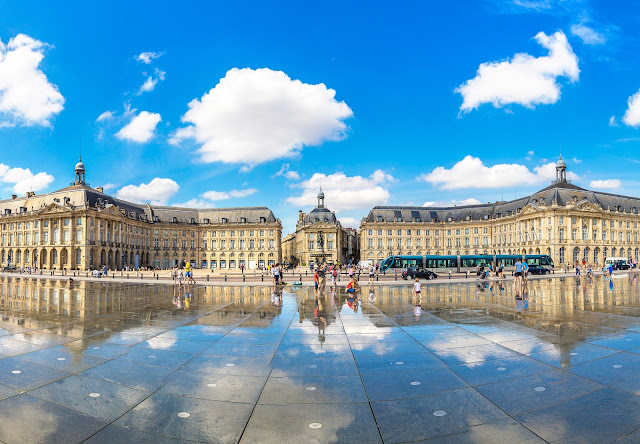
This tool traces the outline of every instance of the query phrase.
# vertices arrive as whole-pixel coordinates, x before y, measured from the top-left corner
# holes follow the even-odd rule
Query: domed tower
[[[317,196],[318,202],[317,208],[325,208],[324,203],[324,194],[321,188]]]
[[[85,167],[81,160],[81,156],[79,160],[79,161],[75,166],[75,179],[74,184],[77,185],[85,185]]]
[[[566,164],[561,155],[556,165],[556,182],[559,183],[565,183],[567,182],[566,175]]]

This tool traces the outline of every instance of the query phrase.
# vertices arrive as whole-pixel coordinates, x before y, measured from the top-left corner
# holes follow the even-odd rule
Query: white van
[[[608,269],[611,264],[614,270],[626,270],[630,268],[630,265],[627,258],[623,257],[607,257],[605,260],[605,269]]]

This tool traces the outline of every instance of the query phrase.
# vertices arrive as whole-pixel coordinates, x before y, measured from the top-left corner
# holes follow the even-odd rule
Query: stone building
[[[234,271],[244,265],[246,269],[264,268],[281,260],[281,223],[267,207],[203,209],[180,208],[131,203],[105,194],[102,188],[93,189],[85,181],[85,165],[80,161],[75,167],[75,181],[70,186],[57,191],[40,195],[30,192],[20,198],[14,194],[10,200],[0,201],[0,265],[33,266],[46,269],[88,270],[106,266],[110,269],[134,268],[151,266],[165,269],[187,260],[199,268],[216,268]]]
[[[617,256],[638,259],[640,251],[638,235],[640,199],[584,189],[573,184],[566,177],[566,164],[561,157],[556,166],[556,179],[547,187],[529,196],[509,201],[457,207],[403,207],[375,206],[361,222],[360,233],[361,259],[381,260],[391,255],[543,254],[550,255],[556,265],[586,261],[594,265],[603,265],[605,257]]]
[[[324,194],[321,189],[317,196],[318,204],[312,211],[306,214],[300,210],[295,232],[285,237],[285,245],[282,250],[287,250],[287,258],[292,265],[308,266],[314,263],[326,262],[330,264],[347,264],[357,258],[357,244],[354,240],[353,230],[343,228],[333,212],[326,208],[324,201]]]

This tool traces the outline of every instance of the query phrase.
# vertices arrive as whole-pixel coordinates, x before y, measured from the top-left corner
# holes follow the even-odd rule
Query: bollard
[[[142,274],[140,274],[140,279],[143,280],[144,275]]]
[[[264,275],[261,275],[261,282],[264,282]]]
[[[243,277],[243,282],[245,282],[245,276],[243,273],[242,279]]]
[[[552,274],[555,274],[555,270],[553,268],[552,270]]]
[[[451,279],[451,270],[449,270],[448,273],[448,278]]]
[[[399,280],[398,279],[397,273],[395,276],[395,281]]]
[[[112,273],[112,279],[116,278],[115,277],[115,273]]]
[[[227,275],[224,276],[224,281],[227,282]]]
[[[209,279],[209,275],[207,275],[207,282],[209,282],[210,278]]]
[[[159,277],[156,273],[156,281],[157,279],[158,281]]]
[[[76,274],[74,270],[73,276],[74,276],[75,278]]]
[[[379,281],[379,275],[376,275],[376,281]]]
[[[465,278],[468,278],[469,272],[467,269]]]
[[[127,279],[129,279],[129,274],[127,274]]]
[[[513,278],[514,275],[514,272],[512,270],[511,274]]]

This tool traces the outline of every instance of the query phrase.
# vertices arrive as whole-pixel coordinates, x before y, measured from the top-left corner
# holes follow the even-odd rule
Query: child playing
[[[415,279],[414,289],[416,296],[419,297],[421,292],[421,285],[418,278]]]

